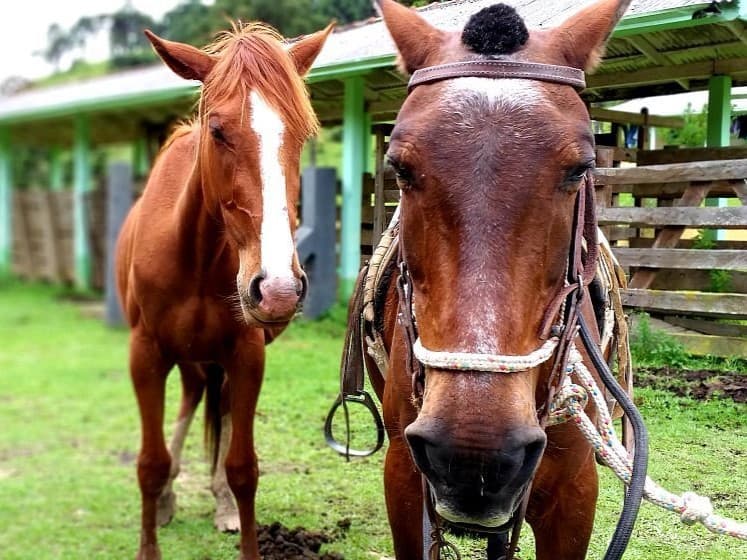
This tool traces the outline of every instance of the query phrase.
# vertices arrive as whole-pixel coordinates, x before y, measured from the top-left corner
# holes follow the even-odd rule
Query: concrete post
[[[336,216],[336,168],[322,168],[310,167],[304,170],[302,180],[303,195],[302,216],[301,226],[296,233],[296,241],[299,260],[307,275],[309,282],[309,292],[303,307],[303,316],[312,319],[319,318],[337,299],[337,271],[335,214]]]
[[[109,165],[107,177],[106,235],[106,280],[105,285],[106,321],[109,326],[121,326],[124,321],[117,294],[114,267],[114,257],[117,238],[133,201],[133,186],[132,165],[122,162],[116,162]]]

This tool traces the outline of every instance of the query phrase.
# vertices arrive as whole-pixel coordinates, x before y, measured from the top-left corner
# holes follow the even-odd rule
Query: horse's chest
[[[217,301],[213,298],[193,296],[186,299],[179,306],[163,309],[155,325],[152,325],[162,346],[167,349],[177,360],[200,361],[216,361],[230,349],[237,337],[241,327],[232,314],[229,303]]]

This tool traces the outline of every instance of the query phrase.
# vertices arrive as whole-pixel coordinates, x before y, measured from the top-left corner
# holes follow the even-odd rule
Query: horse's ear
[[[336,25],[333,20],[326,28],[322,30],[307,36],[294,43],[290,46],[289,51],[294,61],[298,73],[303,76],[308,72],[317,56],[320,52],[326,40]]]
[[[428,58],[438,52],[443,42],[445,33],[431,25],[415,11],[400,4],[393,0],[374,0],[374,4],[381,15],[398,49],[403,68],[409,74],[428,65]]]
[[[215,60],[208,54],[190,45],[166,40],[159,37],[152,32],[146,29],[144,33],[161,59],[178,75],[186,79],[204,81],[214,66]]]
[[[554,30],[555,38],[560,51],[564,54],[567,63],[571,66],[588,71],[594,70],[600,62],[608,39],[630,4],[632,0],[600,0],[577,13]]]

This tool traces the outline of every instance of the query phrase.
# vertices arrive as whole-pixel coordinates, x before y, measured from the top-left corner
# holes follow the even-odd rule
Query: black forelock
[[[529,33],[523,19],[514,8],[505,4],[497,4],[483,9],[472,16],[463,30],[462,37],[462,43],[475,53],[489,55],[511,54],[526,44],[529,37]]]

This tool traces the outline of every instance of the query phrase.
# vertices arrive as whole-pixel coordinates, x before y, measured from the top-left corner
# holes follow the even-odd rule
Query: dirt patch
[[[739,403],[747,403],[747,375],[741,374],[728,374],[707,370],[687,371],[664,367],[655,369],[641,369],[636,372],[636,385],[641,386],[667,390],[681,396],[685,396],[700,400],[704,400],[712,398],[728,398]]]
[[[323,544],[331,542],[333,538],[325,533],[311,531],[301,528],[289,529],[276,522],[270,525],[259,525],[258,530],[258,540],[260,552],[264,560],[344,560],[343,556],[337,553],[319,553],[320,549]],[[337,528],[342,528],[339,523]]]

